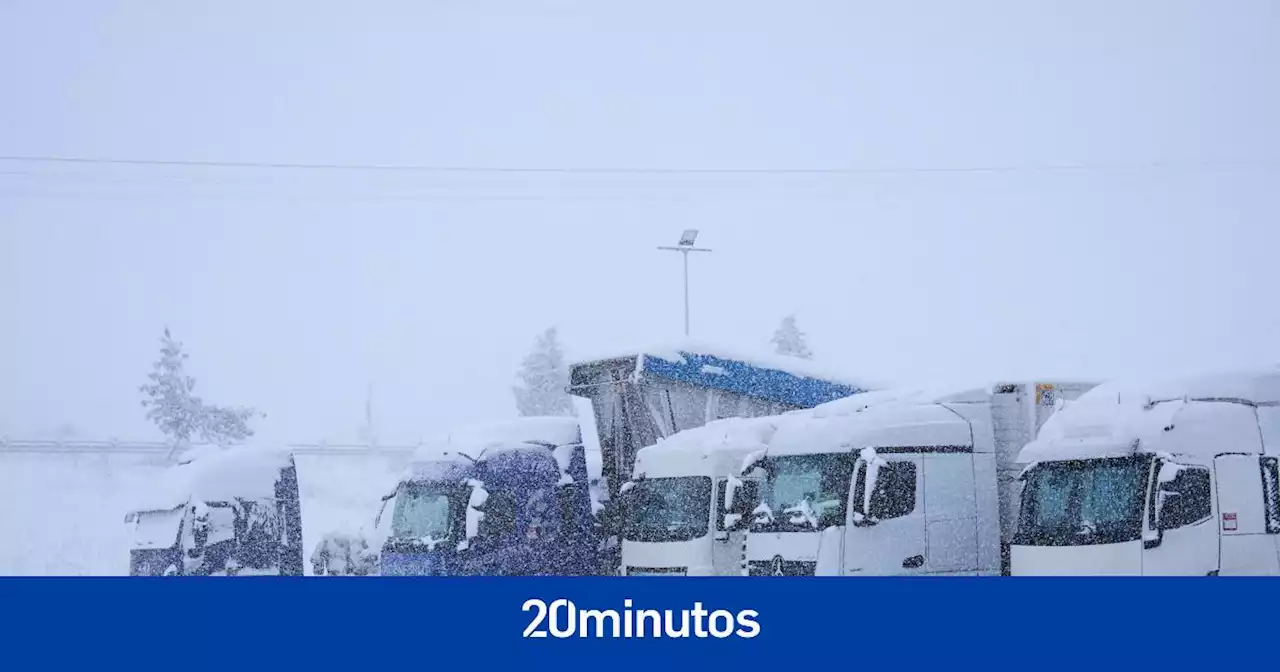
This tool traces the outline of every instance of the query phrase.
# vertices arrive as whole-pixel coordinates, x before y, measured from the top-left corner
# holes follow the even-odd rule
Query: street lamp
[[[694,247],[698,233],[698,229],[686,229],[682,235],[676,247],[660,246],[656,249],[667,251],[673,251],[682,253],[684,269],[684,324],[685,336],[688,337],[690,332],[689,325],[689,291],[688,256],[689,252],[711,252],[712,250],[705,248],[698,248]]]

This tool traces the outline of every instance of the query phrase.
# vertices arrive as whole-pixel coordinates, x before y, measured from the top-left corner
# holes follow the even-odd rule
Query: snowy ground
[[[166,465],[155,456],[124,453],[82,454],[0,453],[0,575],[122,575],[128,572],[129,530],[123,520],[136,496]],[[304,553],[307,558],[323,534],[334,529],[356,529],[371,522],[381,495],[388,491],[402,467],[396,459],[383,456],[330,456],[301,455],[297,459],[302,500]]]

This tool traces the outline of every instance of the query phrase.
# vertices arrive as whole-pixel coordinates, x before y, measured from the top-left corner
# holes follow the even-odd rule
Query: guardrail
[[[10,440],[0,438],[0,453],[73,454],[138,454],[169,455],[174,453],[174,444],[158,441],[68,441],[46,440]],[[313,444],[285,444],[285,448],[297,455],[345,455],[349,456],[370,455],[395,456],[412,453],[419,445],[402,445],[394,446],[350,444],[329,444],[324,442]]]

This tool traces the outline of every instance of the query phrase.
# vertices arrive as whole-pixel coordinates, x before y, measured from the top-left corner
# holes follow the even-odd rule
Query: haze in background
[[[214,403],[256,405],[269,415],[258,427],[267,440],[353,440],[364,419],[368,386],[383,441],[410,440],[447,426],[515,415],[510,386],[520,361],[541,329],[556,325],[570,357],[626,344],[670,341],[682,335],[680,259],[654,250],[694,226],[714,253],[692,258],[694,337],[739,349],[764,349],[782,316],[795,312],[819,361],[870,378],[902,383],[983,380],[1012,375],[1123,376],[1280,361],[1275,250],[1280,248],[1279,10],[1274,2],[706,2],[96,3],[29,1],[0,6],[0,155],[242,162],[553,168],[868,169],[860,173],[549,173],[238,169],[0,162],[0,435],[46,437],[69,423],[80,438],[160,438],[144,418],[138,395],[166,324],[186,345],[201,394]]]

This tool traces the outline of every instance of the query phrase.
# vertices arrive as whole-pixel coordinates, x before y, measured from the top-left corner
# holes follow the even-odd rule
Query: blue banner
[[[131,669],[420,670],[558,669],[595,672],[636,669],[677,672],[687,669],[833,670],[990,669],[1077,669],[1088,672],[1131,664],[1142,670],[1275,668],[1280,582],[1274,579],[905,579],[425,578],[269,579],[128,578],[106,579],[0,579],[0,646],[7,669],[106,669],[117,662]]]

